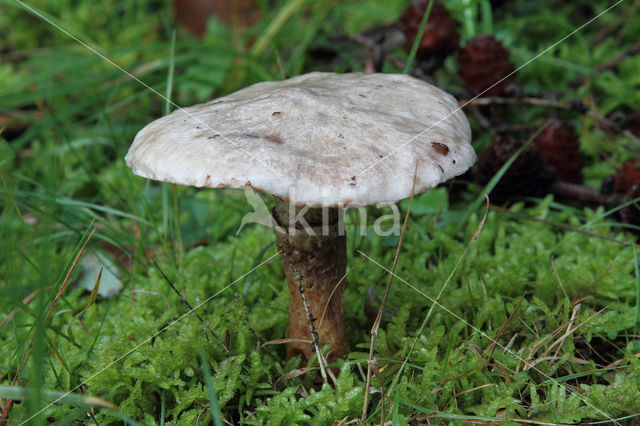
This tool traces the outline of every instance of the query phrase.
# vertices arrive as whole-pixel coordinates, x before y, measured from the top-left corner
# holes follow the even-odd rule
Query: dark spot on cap
[[[351,182],[350,181],[349,185],[354,186],[356,185],[355,179],[356,181],[356,176],[353,176],[350,178]]]
[[[434,150],[438,153],[446,156],[449,152],[449,148],[446,144],[438,142],[431,142],[431,145]]]
[[[200,127],[198,126],[196,126],[196,129],[200,129]]]
[[[444,174],[444,170],[442,166],[439,164],[437,164],[438,168],[440,169],[443,174]]]
[[[273,115],[271,116],[276,117],[281,115],[281,112],[280,111],[276,111],[271,114]]]
[[[264,138],[274,143],[279,144],[283,144],[284,142],[284,141],[280,135],[268,135]]]
[[[456,160],[454,158],[452,161],[453,164],[456,164]]]
[[[383,158],[383,155],[379,155],[379,158]]]
[[[368,97],[363,94],[359,94],[360,97],[366,98]]]
[[[212,183],[211,178],[209,174],[207,174],[205,179],[204,186],[210,186]]]
[[[338,137],[339,138],[344,138],[343,134],[339,134]]]
[[[282,144],[285,142],[284,141],[280,135],[274,134],[267,135],[263,136],[259,136],[255,134],[245,134],[244,136],[248,138],[257,139],[265,139],[271,142],[278,144]]]
[[[208,139],[212,139],[220,137],[220,135],[218,134],[216,134],[212,136],[208,136]]]

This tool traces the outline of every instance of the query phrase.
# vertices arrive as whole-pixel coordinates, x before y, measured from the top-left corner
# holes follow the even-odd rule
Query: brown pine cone
[[[556,119],[552,119],[550,125],[532,142],[532,148],[541,154],[547,164],[555,168],[556,176],[561,181],[579,184],[583,182],[581,156],[579,150],[579,143],[578,136],[571,124]]]
[[[198,39],[202,39],[207,30],[207,21],[210,16],[215,15],[221,22],[228,23],[232,23],[238,29],[243,29],[256,22],[260,19],[260,9],[254,0],[236,0],[232,2],[221,0],[173,0],[174,9],[176,18],[180,25],[186,29]]]
[[[452,18],[449,12],[441,3],[434,1],[418,50],[418,57],[433,55],[444,57],[455,51],[458,47],[460,37],[457,30],[458,22]],[[421,21],[430,1],[428,0],[415,0],[405,8],[400,18],[401,26],[401,30],[405,35],[407,39],[406,48],[410,51],[419,30]]]
[[[627,206],[620,210],[620,216],[623,223],[635,226],[640,228],[640,202],[636,202]],[[632,200],[640,197],[640,179],[627,191],[627,195],[631,201]],[[640,230],[636,229],[630,229],[630,231],[636,234],[640,235]]]
[[[542,196],[549,191],[554,181],[554,175],[553,168],[547,166],[541,155],[537,151],[527,148],[519,156],[507,171],[489,195],[491,202],[501,204],[510,199],[528,196]],[[496,139],[481,155],[475,168],[474,175],[475,181],[482,186],[486,185],[515,152],[522,146],[523,142],[509,136]]]
[[[514,75],[507,76],[515,70],[514,66],[509,60],[509,53],[495,37],[484,35],[478,35],[469,41],[463,49],[461,49],[458,59],[460,69],[459,74],[464,81],[467,89],[475,95],[487,90],[484,94],[488,96],[503,96],[507,91],[507,87],[513,83]]]
[[[640,182],[640,168],[632,161],[628,161],[623,164],[621,169],[613,176],[613,192],[622,194],[627,193],[631,190],[633,186]]]

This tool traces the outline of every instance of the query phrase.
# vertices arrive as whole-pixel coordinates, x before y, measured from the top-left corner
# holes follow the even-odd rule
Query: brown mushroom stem
[[[313,321],[318,334],[320,347],[331,345],[328,362],[332,362],[348,353],[350,349],[344,321],[343,296],[347,281],[343,279],[346,269],[346,236],[339,231],[339,209],[323,209],[291,206],[287,202],[276,197],[275,217],[280,226],[275,227],[276,242],[283,258],[284,269],[287,277],[290,298],[289,313],[289,336],[293,341],[288,344],[287,357],[301,355],[305,362],[313,355],[313,346],[309,343],[298,342],[297,340],[311,340],[311,331],[309,321]],[[309,304],[311,319],[307,313],[301,295],[302,290]],[[292,270],[298,271],[299,275],[294,278]]]

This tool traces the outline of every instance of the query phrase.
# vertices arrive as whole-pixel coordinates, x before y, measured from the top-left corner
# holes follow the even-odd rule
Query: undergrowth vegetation
[[[0,328],[0,424],[40,423],[219,424],[221,418],[234,424],[328,424],[359,419],[363,408],[371,326],[385,288],[399,236],[377,237],[369,224],[363,236],[357,215],[348,216],[349,286],[345,293],[345,312],[352,354],[334,367],[337,383],[319,383],[315,370],[303,375],[297,358],[286,360],[285,338],[288,319],[286,280],[271,230],[251,223],[237,232],[250,208],[241,190],[202,190],[152,182],[133,176],[122,160],[138,129],[174,108],[162,96],[181,106],[202,102],[256,82],[316,70],[363,71],[362,47],[350,44],[345,36],[397,21],[405,1],[257,1],[261,19],[245,29],[210,19],[203,40],[196,40],[175,22],[170,1],[0,1]],[[502,209],[485,206],[482,188],[462,177],[455,186],[433,190],[415,198],[374,352],[377,367],[366,422],[404,424],[459,422],[515,422],[586,423],[637,421],[640,408],[640,276],[634,235],[625,233],[606,208],[557,201],[551,196],[519,200]],[[602,115],[640,108],[640,56],[627,55],[614,70],[594,71],[639,39],[638,2],[626,0],[518,72],[518,84],[530,96],[553,91],[563,100],[580,99]],[[480,32],[491,32],[512,50],[511,59],[519,66],[613,4],[512,1],[492,12],[489,1],[450,1],[447,6],[461,23],[462,43]],[[579,130],[586,184],[595,187],[620,164],[639,155],[638,139],[601,130],[589,116],[568,116]],[[455,60],[450,57],[434,75],[436,83],[453,92],[461,90]],[[510,113],[536,126],[547,111],[535,106]],[[485,149],[491,138],[472,119],[475,150]],[[329,45],[341,52],[339,61],[326,62],[317,52]],[[384,61],[383,72],[402,72],[392,61]],[[207,327],[192,313],[185,301],[195,308]],[[389,213],[370,208],[373,217]],[[395,55],[408,60],[401,48]]]

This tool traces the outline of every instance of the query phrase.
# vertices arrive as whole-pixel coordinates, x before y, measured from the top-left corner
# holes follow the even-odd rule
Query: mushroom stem
[[[344,320],[343,296],[347,281],[343,279],[346,269],[346,236],[339,232],[339,210],[334,208],[321,208],[296,207],[277,197],[274,215],[279,225],[274,228],[278,248],[282,254],[284,267],[287,278],[290,298],[289,313],[289,337],[296,340],[288,343],[287,358],[300,355],[305,363],[312,355],[314,350],[311,344],[298,342],[297,340],[309,340],[311,336],[309,321],[315,321],[320,346],[331,345],[328,361],[330,363],[350,352]],[[300,295],[302,290],[309,304],[308,315]],[[292,269],[299,273],[294,276]]]

